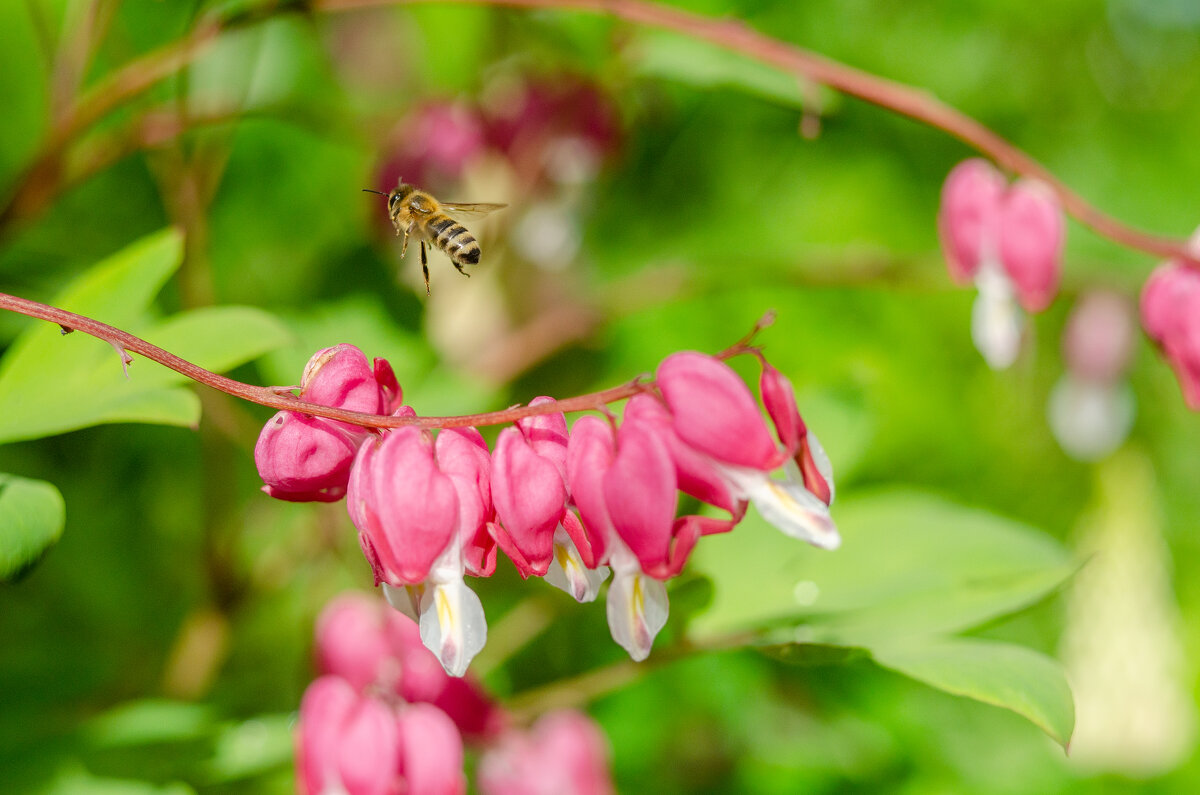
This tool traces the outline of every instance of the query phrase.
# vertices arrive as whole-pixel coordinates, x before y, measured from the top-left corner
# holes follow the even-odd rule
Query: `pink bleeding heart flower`
[[[361,695],[346,681],[334,676],[324,676],[310,684],[301,702],[297,746],[297,786],[302,795],[331,795],[338,792],[347,795],[392,795],[402,783],[398,778],[400,763],[400,734],[393,711],[385,704],[373,698]]]
[[[1005,270],[1014,283],[1021,305],[1029,312],[1041,312],[1053,301],[1059,286],[1065,230],[1062,210],[1056,195],[1043,183],[1028,178],[1015,183],[1004,196],[999,217],[999,256]]]
[[[1024,321],[1021,307],[1030,312],[1042,311],[1052,301],[1058,289],[1065,231],[1062,211],[1056,195],[1044,184],[1026,178],[1006,189],[1004,177],[984,160],[972,159],[959,164],[950,172],[944,186],[938,220],[939,236],[952,278],[961,285],[973,280],[979,292],[972,313],[972,338],[989,365],[997,370],[1011,366],[1019,353]]]
[[[263,490],[271,496],[288,501],[337,501],[345,495],[351,465],[358,447],[369,434],[365,429],[345,423],[282,410],[269,420],[262,430],[255,449],[256,466],[265,484]],[[299,398],[308,402],[372,414],[389,414],[399,406],[403,396],[393,371],[385,360],[377,358],[371,366],[361,351],[348,343],[318,351],[306,365],[301,381]]]
[[[397,721],[401,749],[399,771],[406,788],[401,791],[410,795],[461,795],[466,792],[466,779],[463,773],[463,754],[462,739],[452,720],[441,710],[429,704],[419,703],[410,705],[400,711]]]
[[[1194,410],[1200,410],[1200,273],[1194,268],[1175,261],[1159,266],[1152,274],[1143,290],[1141,300],[1142,323],[1148,335],[1160,345],[1178,378],[1188,406]]]
[[[994,247],[999,225],[1001,199],[1005,189],[1005,178],[986,160],[974,158],[960,163],[951,170],[943,186],[938,217],[938,229],[944,255],[952,278],[961,286],[971,282],[985,259],[996,255]]]
[[[360,532],[360,543],[390,604],[419,622],[423,641],[452,676],[461,676],[486,641],[486,623],[479,597],[462,581],[466,566],[463,554],[464,535],[473,543],[476,533],[463,530],[459,518],[469,511],[482,512],[479,495],[464,508],[460,505],[463,495],[470,496],[471,489],[464,485],[461,492],[454,479],[440,469],[431,435],[415,427],[402,427],[384,434],[382,438],[364,444],[355,462],[349,483],[348,506],[351,517]]]
[[[496,735],[509,723],[505,713],[470,675],[455,679],[447,674],[434,654],[423,645],[418,626],[412,619],[388,607],[384,601],[358,592],[350,592],[337,597],[323,609],[317,621],[315,653],[319,673],[344,679],[361,694],[392,694],[408,702],[428,702],[439,708],[451,718],[464,736],[483,740]]]
[[[540,576],[583,603],[594,600],[608,571],[599,565],[582,526],[567,504],[568,494],[566,476],[568,433],[564,415],[560,412],[524,418],[500,433],[493,457],[493,496],[499,523],[492,528],[498,544],[512,560],[523,577]],[[553,398],[542,396],[530,402],[531,407],[554,402]]]
[[[732,369],[714,357],[694,352],[682,352],[669,356],[658,368],[657,383],[673,419],[673,428],[681,440],[708,459],[710,465],[723,476],[730,491],[737,499],[751,501],[765,519],[786,534],[823,548],[835,549],[841,541],[828,509],[833,497],[832,469],[822,447],[801,420],[790,384],[775,369],[765,365],[760,385],[783,448],[777,447],[758,406],[748,388]],[[772,479],[771,473],[782,466],[787,477],[783,480]]]
[[[610,768],[610,752],[606,738],[594,721],[582,713],[564,710],[545,714],[528,732],[511,731],[483,755],[478,767],[478,784],[482,795],[611,795],[614,791]]]

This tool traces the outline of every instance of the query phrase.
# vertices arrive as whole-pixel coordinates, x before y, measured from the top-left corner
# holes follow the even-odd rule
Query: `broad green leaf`
[[[872,650],[872,656],[882,665],[947,692],[1009,709],[1031,721],[1065,748],[1069,743],[1074,727],[1074,701],[1063,670],[1056,661],[1030,649],[1004,643],[977,639],[955,638],[924,641],[917,644]]]
[[[1055,540],[1019,523],[918,492],[891,490],[849,498],[834,504],[834,515],[844,539],[841,549],[831,552],[814,549],[781,534],[751,511],[741,527],[729,534],[706,538],[693,555],[693,565],[713,580],[716,592],[712,608],[693,622],[694,634],[714,635],[751,628],[804,622],[802,641],[841,643],[963,629],[1025,607],[1046,595],[1075,569],[1068,554]]]
[[[193,426],[199,419],[200,403],[191,390],[178,387],[188,379],[156,363],[134,360],[126,377],[117,351],[104,342],[80,333],[63,336],[54,324],[34,323],[18,338],[0,365],[0,442],[35,438],[108,422],[145,422]],[[53,301],[56,305],[127,330],[208,370],[225,370],[255,358],[282,344],[288,335],[279,324],[263,312],[247,307],[225,307],[194,310],[153,323],[147,305],[180,263],[182,252],[180,234],[170,230],[139,241],[88,271]]]
[[[0,473],[0,581],[9,580],[37,561],[60,537],[63,530],[65,515],[63,498],[55,486],[47,482],[22,478]]]
[[[771,67],[743,55],[720,48],[715,45],[671,33],[657,32],[642,36],[635,50],[636,67],[643,75],[674,80],[695,86],[710,88],[735,88],[790,107],[802,108],[808,106],[814,110],[824,109],[833,99],[834,93],[823,87],[814,86],[808,91],[796,76]]]

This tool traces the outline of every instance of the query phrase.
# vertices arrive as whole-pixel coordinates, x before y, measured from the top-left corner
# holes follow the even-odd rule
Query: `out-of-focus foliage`
[[[941,178],[968,151],[938,131],[779,76],[717,50],[597,17],[428,4],[326,15],[285,14],[229,34],[191,66],[101,122],[64,161],[68,183],[45,208],[0,228],[0,290],[87,313],[245,381],[292,385],[314,349],[348,341],[392,362],[416,411],[426,415],[488,411],[543,394],[566,396],[627,381],[677,349],[721,350],[772,308],[779,319],[762,337],[773,363],[796,383],[801,410],[834,459],[844,549],[831,553],[797,547],[750,518],[730,536],[706,538],[672,593],[673,616],[657,648],[753,626],[769,628],[766,649],[701,654],[655,668],[590,705],[614,745],[617,786],[628,792],[1194,792],[1200,785],[1195,749],[1194,668],[1200,637],[1200,490],[1196,489],[1200,422],[1185,410],[1170,372],[1145,343],[1130,374],[1139,416],[1116,465],[1075,463],[1057,449],[1044,419],[1048,393],[1062,371],[1058,337],[1074,294],[1095,283],[1134,294],[1154,263],[1071,225],[1064,297],[1034,322],[1017,366],[993,374],[969,343],[970,294],[950,287],[937,251],[934,217]],[[251,449],[267,410],[182,386],[176,375],[139,359],[125,381],[117,355],[101,342],[13,316],[0,317],[0,378],[0,517],[15,499],[37,499],[40,522],[21,528],[23,555],[0,568],[25,575],[0,590],[0,790],[44,793],[291,792],[290,718],[309,679],[312,618],[332,594],[371,583],[343,506],[277,504],[259,493]],[[677,6],[744,20],[761,31],[935,93],[1021,145],[1089,199],[1128,221],[1181,236],[1194,226],[1200,104],[1200,17],[1186,1],[958,2],[688,0]],[[468,281],[432,253],[432,298],[425,300],[414,252],[403,262],[375,189],[413,111],[428,101],[455,101],[502,116],[522,80],[567,81],[595,87],[614,107],[621,133],[604,160],[575,182],[528,177],[511,161],[481,161],[436,190],[445,199],[513,204],[478,226],[484,259]],[[482,659],[493,691],[514,696],[621,659],[598,605],[579,606],[502,562],[494,579],[477,583],[493,633]],[[1,186],[13,186],[51,128],[72,82],[47,64],[69,51],[92,3],[0,3]],[[105,33],[78,82],[92,88],[112,69],[183,34],[210,4],[97,2],[96,29]],[[1062,740],[1070,710],[1051,662],[1066,627],[1072,677],[1096,700],[1078,705],[1081,737],[1119,737],[1143,765],[1093,755],[1076,765],[1027,720],[909,679],[1014,709]],[[1087,581],[1112,599],[1064,608],[1083,556],[1119,555],[1138,576]],[[1126,713],[1102,699],[1150,670],[1179,709]],[[135,152],[89,174],[114,142],[184,115],[187,132],[133,141]],[[63,536],[34,567],[25,566],[58,536],[56,486],[67,506]],[[1184,740],[1155,756],[1164,734]]]

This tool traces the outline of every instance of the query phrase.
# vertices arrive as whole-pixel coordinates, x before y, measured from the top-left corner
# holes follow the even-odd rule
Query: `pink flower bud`
[[[1005,189],[1005,178],[987,161],[976,158],[960,162],[948,175],[943,187],[938,218],[938,229],[944,255],[952,278],[959,284],[969,284],[990,248],[993,255],[998,233],[1001,198]]]
[[[1042,311],[1051,303],[1058,289],[1065,232],[1063,216],[1057,197],[1047,186],[1034,180],[1024,179],[1013,184],[1002,200],[999,219],[999,255],[1005,269],[1015,285],[1020,303],[1028,312]]]
[[[567,462],[568,481],[572,497],[579,512],[595,561],[602,562],[606,559],[611,535],[615,533],[604,499],[603,480],[615,457],[615,441],[611,426],[600,418],[588,415],[576,421],[570,437]]]
[[[414,704],[402,710],[397,721],[401,744],[401,756],[399,770],[405,784],[403,791],[407,795],[460,795],[466,791],[466,781],[463,771],[463,752],[461,736],[450,718],[438,708],[425,704]]]
[[[297,767],[297,786],[303,795],[324,795],[335,791],[349,795],[390,795],[398,785],[400,732],[391,709],[379,701],[359,695],[349,683],[337,677],[325,676],[314,681],[307,689],[301,704],[298,732]]]
[[[660,365],[657,372],[657,384],[674,419],[674,430],[681,440],[696,450],[724,463],[762,470],[772,470],[784,460],[775,445],[752,394],[738,375],[724,363],[711,356],[693,352],[671,354]]]
[[[270,419],[261,432],[255,448],[255,460],[258,471],[265,484],[263,489],[268,495],[281,500],[335,502],[343,497],[358,444],[357,436],[326,420],[288,411],[280,411]]]
[[[493,456],[492,495],[501,526],[495,528],[497,543],[511,559],[524,577],[545,575],[552,561],[555,531],[564,513],[567,494],[563,477],[555,460],[539,454],[518,428],[509,427],[500,433]]]
[[[545,714],[528,733],[512,731],[482,757],[478,770],[478,784],[482,795],[608,795],[614,791],[609,766],[610,753],[607,741],[597,725],[586,715],[573,711],[560,711]]]
[[[1136,328],[1130,303],[1121,295],[1109,292],[1097,291],[1086,294],[1074,307],[1067,322],[1062,341],[1064,357],[1072,374],[1089,382],[1109,384],[1117,381],[1127,369],[1133,354]]]
[[[354,425],[282,410],[265,425],[256,445],[255,460],[267,494],[280,499],[295,501],[336,501],[345,494],[351,466],[356,450],[369,432]],[[318,351],[306,365],[301,382],[300,399],[332,407],[377,414],[389,414],[401,403],[402,393],[389,363],[378,358],[371,367],[362,352],[352,345],[343,344]]]
[[[389,432],[380,440],[373,440],[363,445],[355,462],[349,485],[348,501],[351,518],[367,541],[387,583],[397,586],[422,583],[434,562],[455,539],[458,526],[458,494],[452,480],[437,468],[432,441],[426,433],[416,427],[402,427]]]

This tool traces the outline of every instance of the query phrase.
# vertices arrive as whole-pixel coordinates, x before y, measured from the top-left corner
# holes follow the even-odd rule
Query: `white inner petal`
[[[628,652],[634,661],[643,661],[649,654],[655,637],[665,624],[669,613],[669,605],[666,589],[663,583],[640,572],[629,572],[618,569],[608,592],[606,608],[609,626],[613,639]]]
[[[1019,352],[1023,322],[1023,315],[1017,302],[1013,285],[997,264],[984,261],[976,278],[978,294],[973,306],[971,331],[973,342],[991,368],[998,370],[1005,369],[1014,363]]]
[[[841,539],[827,506],[796,481],[777,481],[764,476],[748,488],[749,498],[762,517],[786,535],[825,549],[836,549],[841,545]]]
[[[447,583],[426,584],[420,599],[420,633],[423,644],[435,654],[448,674],[458,677],[464,675],[471,661],[482,649],[486,642],[487,627],[482,605],[477,595],[459,578]]]
[[[597,598],[600,588],[610,571],[607,566],[600,566],[595,569],[588,569],[584,564],[577,548],[565,529],[560,524],[555,532],[553,560],[544,578],[545,581],[567,593],[581,603],[592,602]]]
[[[381,584],[384,596],[390,605],[397,610],[415,621],[419,620],[418,604],[420,596],[419,591],[414,593],[414,586],[406,586],[396,587],[385,582]]]

